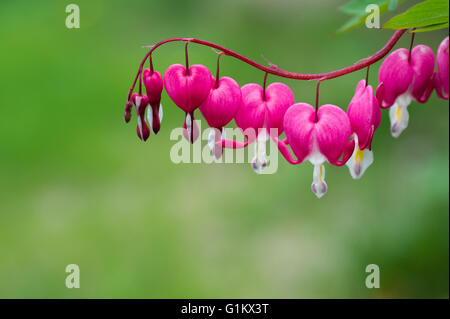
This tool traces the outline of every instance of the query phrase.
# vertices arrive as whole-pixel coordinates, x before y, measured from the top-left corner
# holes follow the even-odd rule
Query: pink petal
[[[432,77],[434,70],[434,66],[435,60],[433,51],[427,46],[423,45],[418,45],[413,48],[411,55],[411,65],[413,69],[414,73],[413,81],[412,86],[412,95],[416,101],[423,103],[427,100],[431,92],[432,88]]]
[[[314,130],[315,110],[312,106],[306,103],[298,103],[291,106],[287,111],[284,118],[284,123],[283,123],[288,143],[291,147],[299,162],[303,162],[308,155],[312,152],[314,144],[313,135]]]
[[[233,118],[236,112],[239,108],[242,100],[240,87],[236,81],[229,77],[222,77],[219,81],[217,89],[215,86],[215,80],[213,80],[213,84],[211,90],[207,98],[199,108],[201,112],[207,121],[210,127],[220,129],[229,123]]]
[[[315,124],[315,131],[318,147],[320,151],[327,159],[331,163],[338,161],[343,152],[345,147],[348,147],[347,143],[352,133],[350,122],[346,113],[341,109],[334,105],[328,104],[320,107],[318,111],[318,120]]]
[[[266,89],[266,104],[268,111],[268,119],[267,128],[278,128],[278,135],[281,135],[283,132],[283,122],[284,116],[288,108],[295,103],[294,96],[290,88],[286,85],[282,83],[271,83]]]
[[[189,67],[189,73],[187,74],[185,67],[179,64],[174,64],[167,69],[164,78],[164,85],[169,96],[178,107],[188,113],[193,111],[201,105],[208,96],[211,88],[211,81],[212,77],[208,69],[202,65],[193,65]]]
[[[274,128],[278,129],[278,135],[282,134],[283,130],[283,118],[286,111],[294,102],[294,97],[292,91],[285,84],[279,83],[272,83],[266,88],[265,101],[263,98],[263,90],[261,86],[257,84],[252,83],[244,85],[241,89],[242,95],[242,101],[241,106],[236,113],[235,118],[236,124],[244,131],[250,128],[257,132],[261,128]]]
[[[449,99],[449,37],[447,36],[441,43],[438,49],[436,61],[437,67],[436,83],[439,84],[435,87],[439,97],[443,99]]]
[[[379,126],[381,119],[381,111],[379,107],[378,102],[374,95],[373,89],[371,85],[366,86],[366,80],[361,80],[357,86],[355,94],[351,101],[347,110],[348,117],[350,121],[353,132],[357,135],[361,149],[367,148],[370,145],[374,130]]]
[[[383,84],[383,93],[380,102],[381,107],[386,108],[393,105],[398,96],[406,92],[410,86],[413,79],[414,72],[408,61],[409,53],[408,49],[401,48],[390,54],[383,62],[379,71],[379,82]]]
[[[150,70],[147,68],[143,70],[143,72],[142,77],[144,86],[145,86],[150,105],[157,105],[159,106],[161,99],[161,95],[163,88],[163,80],[161,75],[158,71],[154,71],[153,74],[150,74]]]

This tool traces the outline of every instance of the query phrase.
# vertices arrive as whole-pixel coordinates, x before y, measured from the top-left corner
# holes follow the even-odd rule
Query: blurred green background
[[[361,28],[335,37],[331,34],[349,18],[337,10],[344,1],[271,1],[267,0],[189,1],[22,1],[2,0],[0,4],[0,83],[2,110],[0,127],[0,298],[43,298],[361,298],[449,297],[449,122],[448,103],[433,96],[426,105],[410,104],[410,127],[396,140],[390,136],[388,112],[383,110],[383,120],[373,142],[375,161],[361,180],[352,180],[347,168],[327,166],[328,193],[319,201],[311,191],[312,166],[308,163],[294,167],[281,160],[276,175],[256,175],[247,164],[172,164],[168,154],[174,142],[169,140],[170,130],[183,124],[183,112],[172,103],[164,91],[162,101],[165,113],[161,132],[143,144],[136,136],[135,116],[127,126],[122,117],[127,92],[146,50],[140,46],[177,36],[196,37],[221,44],[262,62],[261,54],[284,69],[308,73],[324,72],[350,65],[380,49],[393,32]],[[333,103],[346,109],[358,81],[365,76],[364,70],[321,84],[321,103]],[[220,74],[232,76],[241,84],[262,81],[263,73],[233,59],[224,57]],[[173,43],[159,48],[154,55],[155,68],[162,72],[171,64],[183,62],[183,43]],[[269,77],[269,81],[281,81],[291,86],[297,101],[313,103],[315,83]],[[216,54],[206,47],[190,45],[190,63],[201,63],[215,70]],[[65,28],[65,8],[71,2],[81,6],[81,29]],[[65,288],[65,265],[77,263],[81,270],[81,289]],[[381,269],[381,289],[365,288],[365,266],[374,263]],[[435,50],[449,30],[418,34],[416,43],[425,43]],[[370,74],[370,83],[376,86],[378,63]],[[407,47],[411,38],[404,36],[397,46]]]

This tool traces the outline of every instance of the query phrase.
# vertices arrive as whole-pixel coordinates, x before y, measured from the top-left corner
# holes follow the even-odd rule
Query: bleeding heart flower
[[[161,95],[163,88],[163,80],[161,74],[157,71],[153,71],[153,72],[149,69],[143,69],[143,82],[146,89],[147,95],[151,108],[148,109],[147,114],[147,119],[151,129],[154,134],[157,134],[160,129],[160,125],[162,120],[163,112],[162,106],[160,103],[161,99]]]
[[[294,96],[290,88],[286,85],[282,83],[273,83],[268,86],[265,91],[260,85],[252,83],[244,85],[241,89],[242,95],[242,103],[235,116],[235,121],[238,127],[243,131],[249,143],[253,143],[256,139],[255,150],[255,156],[252,162],[252,166],[257,173],[261,173],[262,169],[268,164],[265,155],[265,146],[271,129],[278,129],[278,136],[283,133],[283,119],[287,110],[294,102]],[[245,134],[248,129],[252,130],[255,134]]]
[[[398,137],[408,124],[409,118],[407,107],[413,99],[420,103],[425,103],[428,99],[433,89],[434,56],[433,52],[428,46],[422,45],[418,45],[411,50],[411,55],[409,58],[409,51],[403,48],[395,51],[384,60],[380,68],[379,75],[379,84],[376,94],[380,107],[385,108],[390,108],[391,133],[394,137]]]
[[[146,95],[142,95],[138,94],[134,93],[131,98],[136,108],[137,118],[138,116],[137,123],[137,132],[138,136],[142,141],[146,141],[150,135],[150,131],[148,126],[146,122],[145,121],[145,110],[149,103],[148,101],[148,97]]]
[[[353,153],[351,157],[346,164],[349,168],[351,175],[354,179],[360,178],[364,172],[373,162],[373,154],[371,150],[371,145],[374,133],[381,121],[381,111],[373,90],[372,86],[366,84],[366,80],[361,80],[358,84],[354,95],[347,110],[347,114],[350,121],[351,127],[354,134],[355,146]]]
[[[314,165],[313,182],[311,187],[316,196],[320,198],[327,192],[327,186],[325,180],[325,169],[323,164],[326,160],[333,165],[340,166],[345,164],[350,157],[354,149],[355,144],[354,140],[348,141],[352,133],[351,125],[347,115],[343,110],[336,106],[328,104],[320,107],[317,112],[317,119],[315,110],[311,105],[304,103],[298,103],[291,106],[287,111],[284,118],[284,127],[288,143],[297,157],[299,163],[308,160]]]
[[[190,113],[190,123],[194,122],[193,111],[200,106],[208,96],[211,88],[212,76],[207,68],[202,65],[191,65],[188,70],[181,64],[174,64],[167,69],[164,78],[164,85],[169,96],[177,106],[186,112],[186,116]],[[194,132],[192,129],[189,133],[191,143],[195,141],[194,136]],[[188,125],[186,129],[190,130],[193,125]],[[185,124],[187,120],[185,117]]]
[[[209,144],[211,149],[218,159],[222,153],[222,144],[221,140],[225,138],[223,127],[227,125],[232,120],[240,106],[242,98],[240,86],[238,84],[235,80],[229,77],[223,77],[216,81],[213,77],[212,82],[212,86],[207,98],[199,108],[201,112],[212,129],[209,138]]]
[[[437,71],[434,76],[434,86],[436,90],[438,97],[442,99],[449,100],[449,37],[447,36],[441,43],[438,49],[436,61],[437,67]]]
[[[184,66],[180,64],[174,64],[167,69],[164,78],[164,85],[169,96],[177,106],[189,114],[199,107],[208,96],[211,88],[212,76],[207,68],[202,65],[191,65],[187,71]]]

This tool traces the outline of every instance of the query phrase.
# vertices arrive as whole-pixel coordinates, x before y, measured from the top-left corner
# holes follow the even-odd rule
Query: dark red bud
[[[152,128],[154,133],[156,134],[159,132],[161,124],[160,122],[159,113],[160,104],[155,104],[151,106],[152,110]]]
[[[131,101],[129,100],[126,102],[124,114],[124,119],[127,124],[131,119],[132,113],[132,105],[133,105]]]
[[[145,141],[149,138],[150,134],[150,131],[148,126],[146,122],[145,121],[144,116],[141,116],[140,114],[138,122],[137,129],[136,129],[138,137],[143,141]]]

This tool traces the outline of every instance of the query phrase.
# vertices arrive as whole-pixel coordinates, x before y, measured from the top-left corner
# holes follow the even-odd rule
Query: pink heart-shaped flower
[[[385,59],[382,64],[379,71],[379,86],[376,93],[381,108],[389,108],[395,103],[397,98],[406,93],[411,96],[419,103],[424,103],[428,100],[433,88],[434,56],[433,52],[428,46],[422,45],[418,45],[411,50],[411,57],[408,50],[403,48],[396,50]]]
[[[223,77],[219,79],[217,88],[214,78],[212,82],[213,84],[207,98],[199,108],[203,116],[204,116],[210,127],[219,129],[220,130],[232,120],[241,104],[241,91],[240,87],[236,81],[229,77]]]
[[[176,105],[187,113],[191,113],[202,104],[204,100],[208,97],[211,87],[211,79],[212,77],[208,69],[202,65],[194,65],[190,66],[188,72],[184,66],[180,64],[174,64],[167,69],[164,76],[164,85],[169,96]]]
[[[354,141],[348,142],[352,132],[350,122],[345,112],[337,106],[328,104],[319,107],[316,120],[315,110],[311,105],[304,103],[298,103],[291,106],[287,111],[284,118],[284,127],[287,139],[290,146],[300,162],[308,159],[315,164],[320,164],[327,160],[332,164],[340,166],[344,164],[352,154],[354,147]],[[343,155],[342,161],[338,159]]]
[[[366,80],[361,80],[358,84],[354,95],[347,109],[347,114],[350,121],[353,132],[357,135],[360,149],[371,148],[371,144],[374,132],[379,126],[381,119],[381,111],[373,90],[372,85],[366,85]]]
[[[398,96],[406,92],[410,86],[413,78],[414,72],[410,65],[408,59],[409,53],[408,49],[400,48],[391,53],[383,62],[379,71],[379,78],[380,86],[377,90],[377,97],[379,97],[379,103],[382,108],[390,108],[394,103]]]
[[[270,131],[271,128],[278,129],[278,135],[281,135],[283,131],[283,118],[287,109],[294,103],[294,96],[290,88],[286,85],[282,83],[272,83],[267,87],[263,97],[263,89],[260,85],[253,83],[244,85],[241,89],[242,95],[242,101],[241,106],[236,113],[235,118],[236,123],[241,130],[245,132],[249,128],[253,129],[257,135],[260,129],[265,128]]]

